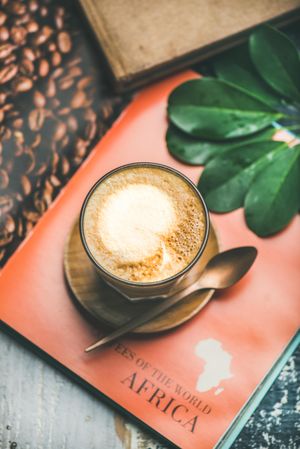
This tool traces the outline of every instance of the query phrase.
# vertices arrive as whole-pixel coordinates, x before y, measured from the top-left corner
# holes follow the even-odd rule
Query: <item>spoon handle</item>
[[[119,328],[114,331],[100,340],[85,349],[85,352],[89,352],[103,345],[113,341],[145,323],[156,317],[176,304],[184,298],[185,298],[192,293],[195,293],[201,290],[201,286],[197,283],[198,285],[195,291],[195,285],[191,285],[191,286],[179,292],[173,296],[169,298],[165,299],[157,305],[149,305],[149,310],[142,314],[136,316],[131,319]]]

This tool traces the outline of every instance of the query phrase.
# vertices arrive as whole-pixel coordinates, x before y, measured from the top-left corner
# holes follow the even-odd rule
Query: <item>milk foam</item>
[[[99,236],[102,235],[102,241],[107,250],[117,255],[122,262],[135,263],[140,262],[149,257],[156,254],[162,245],[162,241],[161,237],[170,231],[176,218],[174,207],[170,198],[167,194],[155,186],[140,184],[132,184],[121,189],[107,198],[99,215],[97,224]]]
[[[100,183],[91,196],[87,204],[84,215],[83,225],[86,242],[91,252],[100,265],[108,271],[117,276],[124,279],[139,282],[152,282],[168,278],[183,270],[195,257],[203,241],[205,230],[205,215],[201,201],[192,188],[179,176],[161,168],[151,167],[134,167],[115,172]]]

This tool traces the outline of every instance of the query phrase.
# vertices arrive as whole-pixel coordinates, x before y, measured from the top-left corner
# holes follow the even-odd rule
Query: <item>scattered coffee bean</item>
[[[18,71],[18,68],[16,64],[10,64],[10,65],[3,67],[0,71],[0,84],[4,84],[13,79],[16,75]]]
[[[26,28],[29,34],[30,33],[35,33],[39,28],[38,23],[32,20],[30,21],[26,24]]]
[[[32,110],[29,115],[28,121],[29,127],[32,131],[37,131],[41,129],[43,125],[45,117],[45,113],[44,109],[39,109],[41,108],[33,110]]]
[[[75,92],[71,100],[71,107],[75,109],[79,108],[83,106],[86,99],[86,95],[84,91],[83,90],[79,90]]]
[[[22,92],[26,92],[32,88],[33,84],[32,80],[29,78],[24,76],[20,76],[22,77],[18,77],[15,81],[14,79],[13,88],[15,92],[15,93]]]
[[[22,175],[21,178],[21,182],[22,190],[25,196],[29,195],[31,191],[31,184],[27,176],[26,175]]]
[[[39,62],[39,66],[38,71],[40,76],[43,77],[47,76],[49,72],[49,64],[47,60],[45,59],[41,59]]]
[[[44,108],[46,104],[46,99],[45,97],[40,91],[36,90],[33,95],[33,101],[34,105],[38,108]]]
[[[0,18],[0,215],[0,266],[4,263],[17,245],[33,227],[40,217],[48,208],[59,191],[87,155],[95,138],[105,131],[106,125],[99,122],[99,95],[94,93],[98,88],[95,78],[96,69],[91,70],[92,64],[86,64],[86,53],[81,46],[83,33],[79,33],[80,27],[74,28],[72,15],[65,13],[70,6],[67,2],[63,6],[61,0],[52,1],[46,0],[0,0],[1,5]]]
[[[62,58],[59,52],[58,51],[54,51],[51,57],[51,62],[54,67],[55,67],[59,66],[60,62],[61,64]]]
[[[8,40],[9,38],[9,32],[8,28],[7,28],[4,26],[0,26],[0,41],[4,42]]]
[[[27,34],[27,32],[26,28],[20,26],[18,27],[12,27],[11,32],[11,38],[14,43],[18,45],[24,43],[25,38]]]
[[[71,38],[68,32],[61,32],[58,34],[57,41],[58,47],[62,53],[68,53],[71,49],[72,45]]]
[[[8,174],[4,169],[0,169],[0,189],[6,189],[9,183],[9,178]]]
[[[6,22],[7,16],[3,11],[0,11],[0,26],[1,26]]]

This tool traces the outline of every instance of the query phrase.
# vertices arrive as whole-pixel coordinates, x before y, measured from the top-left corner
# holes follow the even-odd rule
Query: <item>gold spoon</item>
[[[103,345],[113,341],[145,323],[156,317],[188,296],[198,292],[203,289],[212,289],[214,290],[227,288],[233,285],[237,282],[245,275],[252,265],[257,255],[257,248],[250,246],[245,246],[228,250],[220,253],[213,257],[207,264],[198,281],[185,289],[155,305],[149,305],[149,310],[132,318],[122,326],[85,349],[85,352],[89,352]]]

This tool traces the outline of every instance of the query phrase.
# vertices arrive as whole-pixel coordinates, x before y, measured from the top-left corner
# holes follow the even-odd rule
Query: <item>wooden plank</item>
[[[120,449],[125,447],[115,430],[115,415],[113,410],[67,378],[61,373],[50,366],[10,337],[1,332],[0,340],[0,449],[80,449]]]

